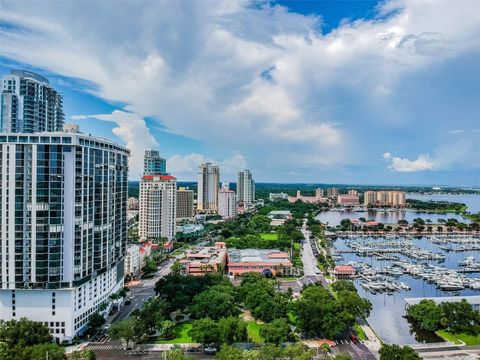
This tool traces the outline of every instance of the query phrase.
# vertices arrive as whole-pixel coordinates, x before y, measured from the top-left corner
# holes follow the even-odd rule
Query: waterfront
[[[410,210],[396,210],[392,209],[387,211],[381,210],[367,210],[363,211],[343,210],[333,210],[323,211],[317,214],[316,219],[323,223],[333,227],[340,224],[341,220],[346,219],[358,219],[362,217],[368,220],[372,220],[386,224],[397,224],[399,220],[406,220],[411,224],[415,218],[420,218],[425,220],[430,219],[433,223],[437,223],[439,218],[445,220],[453,218],[461,222],[469,223],[470,221],[466,219],[460,214],[451,213],[447,214],[438,214],[418,212]]]
[[[388,343],[412,344],[418,342],[426,342],[439,341],[438,337],[418,331],[413,331],[405,317],[405,304],[403,299],[409,297],[425,297],[480,294],[479,290],[466,289],[459,291],[441,291],[434,283],[406,274],[387,278],[398,283],[402,282],[411,288],[407,290],[391,292],[373,293],[361,286],[362,280],[356,279],[355,284],[360,294],[372,302],[373,308],[368,322],[381,339]],[[433,266],[439,266],[451,269],[462,269],[458,264],[467,257],[472,256],[476,259],[480,259],[480,251],[470,251],[456,252],[443,250],[440,245],[434,243],[435,239],[424,237],[420,238],[398,238],[393,241],[403,241],[416,247],[432,253],[443,254],[445,261],[428,260],[415,260],[401,253],[394,254],[400,259],[412,263],[422,264],[427,263]],[[336,252],[341,252],[342,259],[336,263],[365,263],[369,266],[383,270],[392,265],[395,260],[387,260],[372,256],[361,256],[353,252],[349,242],[373,242],[380,243],[386,241],[392,241],[392,239],[378,238],[346,239],[336,239],[333,243]],[[480,273],[469,273],[464,275],[469,278],[480,278]]]
[[[415,199],[425,201],[445,201],[452,202],[463,203],[467,205],[467,211],[474,213],[480,212],[480,195],[468,194],[461,195],[453,194],[425,194],[407,193],[406,196],[407,199]]]

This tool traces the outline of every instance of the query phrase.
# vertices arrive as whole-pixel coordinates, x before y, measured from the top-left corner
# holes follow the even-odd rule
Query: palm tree
[[[328,343],[324,342],[320,345],[321,352],[322,351],[324,354],[324,356],[325,358],[330,351],[330,345]]]

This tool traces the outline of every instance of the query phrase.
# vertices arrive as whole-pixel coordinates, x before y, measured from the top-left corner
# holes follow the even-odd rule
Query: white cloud
[[[456,129],[458,130],[453,130],[448,132],[448,134],[460,134],[465,132],[465,131],[461,129]]]
[[[240,154],[234,154],[232,157],[217,161],[206,157],[200,154],[192,153],[184,156],[178,154],[171,157],[167,160],[167,171],[181,180],[196,180],[197,178],[198,168],[200,164],[208,162],[220,166],[220,173],[222,181],[226,180],[235,181],[237,172],[248,167],[244,156]]]
[[[136,114],[120,110],[116,110],[109,114],[79,115],[70,116],[72,120],[76,120],[95,119],[103,121],[114,122],[117,126],[112,131],[115,135],[124,141],[124,145],[132,150],[129,162],[130,174],[130,178],[139,178],[141,173],[143,173],[143,158],[145,150],[158,147],[158,143],[151,134],[143,118]]]
[[[149,117],[161,123],[167,131],[200,140],[210,158],[232,153],[232,147],[254,167],[264,172],[261,177],[284,173],[286,164],[295,172],[328,173],[332,166],[361,163],[384,150],[384,143],[401,146],[407,141],[416,141],[411,134],[422,133],[429,148],[436,148],[450,128],[443,125],[453,118],[422,115],[422,128],[417,127],[417,96],[409,94],[418,86],[415,81],[437,64],[480,51],[480,2],[443,2],[408,0],[380,2],[379,15],[391,15],[369,20],[346,21],[326,36],[318,32],[321,17],[295,14],[280,6],[268,3],[252,6],[250,1],[204,3],[184,1],[172,6],[167,2],[123,1],[119,7],[100,1],[86,3],[79,1],[3,2],[0,19],[8,25],[0,28],[3,56],[63,75],[80,79],[91,85],[88,91],[106,100],[127,104],[120,114],[99,115],[98,119],[117,122],[117,134],[133,149],[132,160],[137,161],[145,146],[156,146],[142,118]],[[428,168],[429,157],[412,160],[397,158],[402,169]],[[435,99],[435,103],[422,104],[428,111],[442,102]],[[454,87],[444,80],[445,94]],[[449,165],[463,156],[454,152],[447,156],[457,156]],[[190,155],[177,155],[188,163]],[[132,173],[139,165],[132,162]],[[399,128],[404,137],[396,137]]]
[[[387,152],[383,154],[383,158],[392,162],[388,167],[390,170],[398,172],[413,172],[429,170],[435,170],[435,160],[431,159],[429,155],[419,155],[416,160],[410,160],[405,158],[395,157],[390,154]]]
[[[406,172],[412,172],[430,170],[435,170],[435,160],[431,159],[429,155],[419,155],[417,159],[415,160],[404,159],[397,157],[392,156],[390,153],[386,152],[383,156],[384,159],[392,162],[388,167],[391,171]]]

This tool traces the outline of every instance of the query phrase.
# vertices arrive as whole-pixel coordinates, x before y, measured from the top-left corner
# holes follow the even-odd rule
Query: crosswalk
[[[94,350],[122,350],[123,348],[121,345],[117,344],[89,344],[87,347],[87,349]]]
[[[354,344],[356,343],[350,340],[336,340],[337,344]],[[362,340],[358,340],[357,344],[358,343],[362,343],[363,344],[364,342]]]

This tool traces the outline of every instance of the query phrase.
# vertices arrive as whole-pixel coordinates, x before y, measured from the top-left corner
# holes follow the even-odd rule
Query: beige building
[[[319,188],[318,187],[315,191],[315,197],[319,198],[323,198],[324,193],[323,189]]]
[[[159,237],[165,237],[170,240],[175,236],[176,217],[176,196],[177,192],[176,185],[176,178],[168,175],[144,175],[140,183],[139,220],[139,236],[142,241]]]
[[[406,201],[405,192],[395,190],[391,191],[387,191],[381,190],[383,191],[366,191],[364,194],[364,205],[387,206],[392,206],[403,207],[406,205]]]
[[[176,202],[176,219],[192,218],[194,215],[194,191],[184,187],[180,187],[177,191]]]
[[[225,218],[233,218],[236,214],[236,207],[237,197],[235,192],[224,186],[219,192],[218,197],[218,214]]]
[[[339,194],[339,192],[338,188],[328,188],[326,192],[327,193],[327,197],[330,198],[337,198]]]
[[[180,261],[184,268],[184,272],[189,275],[198,276],[202,276],[207,273],[220,272],[224,271],[227,260],[227,250],[224,242],[216,242],[214,247],[201,247],[188,250],[186,254],[186,258]]]
[[[220,171],[218,166],[215,166],[210,163],[204,163],[199,166],[198,176],[197,207],[198,210],[202,210],[215,212],[218,211],[218,195],[219,187]]]

